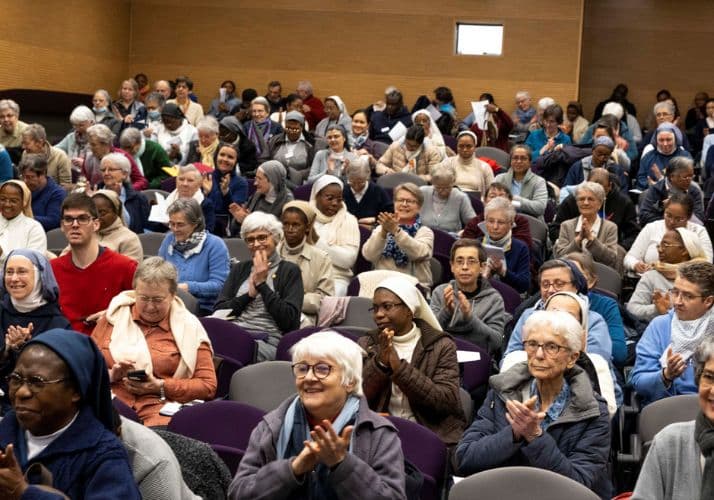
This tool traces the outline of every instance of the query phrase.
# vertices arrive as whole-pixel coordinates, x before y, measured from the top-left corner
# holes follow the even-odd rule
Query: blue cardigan
[[[14,172],[12,160],[7,150],[4,146],[0,145],[0,182],[4,182],[14,178]]]
[[[215,214],[226,215],[229,213],[228,208],[231,203],[244,204],[248,198],[248,182],[242,176],[238,175],[234,172],[228,173],[231,177],[228,193],[224,196],[220,188],[220,183],[223,175],[218,169],[214,169],[212,175],[213,179],[212,188],[206,198],[210,200],[214,208]],[[209,230],[212,231],[214,223]]]
[[[662,366],[660,362],[661,357],[671,343],[671,324],[674,314],[673,308],[666,314],[657,317],[650,322],[643,335],[636,345],[636,356],[634,369],[631,373],[630,381],[637,392],[643,399],[644,404],[648,404],[654,401],[670,396],[697,393],[698,390],[694,380],[694,370],[693,365],[690,361],[682,375],[674,380],[669,389],[665,387],[662,377]]]
[[[606,323],[612,343],[612,360],[619,365],[623,365],[627,356],[627,350],[623,322],[617,302],[610,297],[591,291],[588,295],[590,303],[589,310],[600,314]]]
[[[22,459],[26,454],[26,443],[24,429],[20,426],[13,410],[9,412],[0,423],[0,439],[3,449],[10,443],[14,444],[16,458],[24,474],[33,463],[42,463],[52,474],[54,488],[59,490],[74,500],[107,499],[139,500],[141,497],[129,465],[127,453],[119,439],[102,425],[94,416],[90,407],[84,407],[80,411],[74,423],[44,450],[28,462]],[[62,497],[43,490],[31,485],[22,496],[23,500],[54,500]],[[37,484],[38,480],[35,474],[30,474],[29,480],[30,484]]]
[[[531,161],[534,162],[540,155],[540,150],[547,142],[547,138],[544,129],[538,129],[531,132],[528,136],[526,143],[532,150],[532,157]],[[570,137],[566,134],[559,130],[555,137],[555,145],[567,145],[572,144]]]
[[[43,227],[47,231],[59,227],[61,215],[61,205],[67,193],[61,186],[59,186],[53,178],[47,176],[47,183],[45,187],[37,191],[31,192],[32,200],[31,204],[34,217]]]
[[[168,233],[162,243],[158,252],[160,257],[173,264],[177,269],[179,283],[187,283],[190,293],[197,298],[201,309],[208,310],[213,310],[213,306],[225,282],[229,272],[229,254],[226,246],[222,239],[209,233],[204,242],[203,247],[199,253],[193,254],[186,259],[174,251],[169,255],[169,248],[174,244],[175,240],[173,233]]]
[[[531,276],[530,273],[530,253],[526,244],[516,238],[512,238],[510,250],[505,253],[507,271],[505,276],[499,278],[501,281],[509,285],[515,289],[520,293],[526,292],[529,288]]]

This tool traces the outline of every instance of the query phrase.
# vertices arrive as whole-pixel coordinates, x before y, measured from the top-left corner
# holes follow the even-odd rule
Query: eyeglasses
[[[701,375],[699,382],[699,386],[705,388],[711,387],[714,386],[714,372],[708,371],[704,371]]]
[[[682,291],[676,288],[672,288],[669,292],[670,298],[675,299],[681,297],[683,301],[688,302],[693,300],[696,298],[702,298],[706,295],[698,295],[692,294],[688,292]]]
[[[553,342],[540,343],[536,341],[532,340],[528,340],[523,342],[523,347],[527,354],[532,354],[536,353],[539,348],[543,348],[544,353],[550,357],[556,357],[561,350],[571,350],[567,347],[563,346]]]
[[[381,308],[381,310],[388,314],[393,309],[398,306],[404,306],[404,303],[391,303],[387,302],[382,304],[373,304],[372,308],[367,309],[372,313],[377,314]]]
[[[504,226],[509,224],[509,221],[496,219],[488,218],[487,217],[486,222],[487,224],[491,225]]]
[[[169,221],[168,225],[170,229],[179,229],[179,230],[183,229],[189,225],[188,223],[182,222],[175,222]]]
[[[261,234],[253,237],[246,237],[244,240],[247,245],[250,246],[257,244],[265,244],[270,236],[271,235],[265,234]]]
[[[478,259],[474,258],[463,258],[459,257],[459,258],[454,259],[454,264],[460,267],[466,265],[470,267],[474,267],[480,263]]]
[[[67,216],[62,217],[62,224],[66,226],[72,226],[76,222],[81,226],[85,226],[89,224],[94,218],[92,216],[84,214],[77,217]]]
[[[683,245],[677,244],[665,243],[661,242],[656,245],[657,249],[675,248],[679,248],[683,247]]]
[[[415,205],[418,203],[417,200],[411,199],[400,198],[395,200],[395,204],[400,205],[406,204],[407,205]]]
[[[153,297],[138,295],[136,298],[136,300],[144,303],[157,305],[163,302],[167,299],[167,297],[163,297],[157,296],[158,297]]]
[[[6,381],[10,390],[16,391],[21,387],[26,384],[31,392],[34,394],[41,392],[47,384],[53,384],[65,381],[68,378],[62,378],[51,380],[46,380],[39,376],[31,376],[26,378],[17,373],[14,372],[6,377]]]
[[[292,364],[292,370],[295,377],[300,379],[306,377],[310,370],[312,370],[313,374],[317,379],[322,380],[328,377],[331,372],[332,366],[326,363],[317,363],[313,365],[303,362]]]
[[[572,284],[572,281],[555,280],[554,282],[548,281],[541,281],[541,289],[546,290],[552,287],[558,291],[562,290],[566,285]]]
[[[675,217],[670,213],[666,211],[664,213],[664,218],[666,219],[680,224],[685,222],[689,219],[686,217],[679,216]]]
[[[104,173],[109,172],[113,172],[122,171],[122,169],[121,168],[113,167],[100,167],[100,172]]]
[[[666,112],[658,112],[660,113],[656,113],[655,116],[657,118],[664,118],[674,116],[670,113]]]

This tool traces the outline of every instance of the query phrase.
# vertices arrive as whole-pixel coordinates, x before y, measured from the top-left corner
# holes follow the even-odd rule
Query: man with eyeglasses
[[[122,291],[133,289],[132,282],[137,262],[130,258],[99,245],[97,235],[100,225],[96,208],[91,198],[84,193],[72,193],[65,198],[62,207],[61,228],[69,243],[70,252],[50,262],[61,292],[59,302],[63,313],[70,322],[73,329],[86,334],[91,334],[97,320],[104,312],[113,297]]]
[[[691,357],[694,352],[703,339],[714,336],[714,321],[712,321],[712,305],[714,305],[714,265],[708,262],[698,262],[680,266],[670,296],[673,308],[666,314],[656,317],[649,325],[637,345],[635,365],[631,375],[631,383],[645,404],[674,395],[697,393]]]

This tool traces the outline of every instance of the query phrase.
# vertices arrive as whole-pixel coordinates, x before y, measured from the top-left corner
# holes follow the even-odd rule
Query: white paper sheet
[[[151,205],[149,218],[147,219],[150,221],[164,224],[168,224],[169,218],[167,211],[168,207],[167,208],[166,198],[158,192],[154,192],[156,203],[157,204]]]
[[[482,101],[475,101],[471,102],[472,109],[474,114],[475,122],[481,130],[485,130],[486,114],[486,106],[490,103],[486,100]]]
[[[460,363],[479,361],[481,360],[480,353],[473,351],[469,351],[457,350],[457,362]]]
[[[395,126],[390,130],[389,135],[393,142],[396,142],[400,140],[405,136],[407,131],[407,127],[400,121],[395,124]]]
[[[432,118],[435,122],[442,116],[442,113],[432,104],[430,104],[426,109],[426,111],[428,111]]]

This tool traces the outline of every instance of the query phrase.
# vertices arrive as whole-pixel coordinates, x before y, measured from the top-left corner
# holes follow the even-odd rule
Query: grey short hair
[[[444,163],[437,163],[431,170],[432,185],[435,180],[447,181],[453,184],[456,179],[456,173],[454,168],[452,165]]]
[[[333,361],[342,371],[341,383],[343,387],[353,385],[350,395],[363,396],[362,386],[363,352],[361,347],[355,342],[331,330],[324,330],[303,338],[292,347],[291,351],[293,364],[302,361],[308,357]]]
[[[270,112],[270,105],[265,97],[260,96],[255,98],[251,101],[251,107],[257,104],[261,105],[265,108],[266,112]]]
[[[213,133],[217,135],[219,132],[219,124],[215,117],[210,115],[206,115],[198,120],[196,127],[197,131],[204,131]]]
[[[106,155],[101,159],[100,165],[105,163],[110,163],[120,168],[125,175],[129,176],[131,172],[131,164],[129,160],[122,154],[117,152],[113,152]]]
[[[265,230],[271,233],[276,244],[280,242],[283,236],[283,225],[273,214],[257,211],[249,214],[244,220],[241,226],[240,233],[241,239],[245,239],[247,234],[260,230]]]
[[[40,124],[34,123],[28,125],[26,129],[22,132],[21,137],[44,143],[47,139],[45,128]]]
[[[397,185],[393,190],[394,199],[396,199],[397,193],[398,191],[403,190],[408,192],[414,196],[417,200],[419,207],[422,207],[424,202],[424,197],[423,193],[417,185],[410,182]]]
[[[603,186],[595,182],[589,181],[585,181],[575,187],[574,193],[576,198],[578,197],[580,192],[584,190],[592,192],[599,200],[602,205],[605,201],[606,195]]]
[[[675,111],[675,107],[673,103],[668,100],[657,102],[653,107],[653,113],[656,115],[658,111],[663,110],[667,112],[674,117]]]
[[[371,170],[367,156],[359,156],[357,159],[350,162],[346,170],[346,176],[349,180],[350,177],[357,177],[363,179],[369,179],[371,175]]]
[[[523,341],[527,340],[530,333],[534,331],[541,331],[545,328],[550,327],[554,334],[563,338],[568,348],[575,352],[580,352],[583,348],[582,342],[583,328],[579,321],[572,314],[562,311],[550,311],[541,310],[533,312],[525,322],[523,329]]]
[[[517,100],[523,98],[527,99],[531,99],[531,97],[528,91],[522,90],[520,91],[518,91],[515,95],[515,99]]]
[[[176,213],[183,213],[190,224],[196,225],[195,231],[201,231],[205,230],[205,221],[201,207],[197,201],[194,198],[184,199],[179,198],[172,203],[168,208],[167,213],[170,215]]]
[[[149,284],[155,284],[168,283],[171,294],[175,294],[177,290],[178,274],[174,265],[164,260],[162,257],[155,256],[147,258],[140,263],[136,269],[133,279],[133,286],[135,289],[139,281]]]
[[[485,206],[484,211],[484,217],[486,217],[490,212],[495,211],[503,211],[506,215],[508,219],[512,222],[514,221],[516,214],[515,208],[513,206],[511,201],[505,198],[499,196],[499,197],[494,198]]]
[[[0,100],[0,112],[8,109],[14,112],[15,115],[19,117],[20,112],[20,108],[18,104],[14,100],[8,99]]]
[[[147,103],[150,101],[156,102],[158,105],[159,109],[163,108],[164,105],[166,101],[166,99],[163,94],[159,93],[160,92],[153,91],[146,96],[144,102]]]
[[[84,105],[79,105],[73,109],[70,115],[69,120],[72,125],[77,125],[84,122],[95,122],[95,116],[92,110],[88,107]]]
[[[710,337],[705,337],[696,349],[693,356],[695,380],[696,384],[699,385],[701,376],[703,372],[705,364],[714,357],[714,338]]]
[[[107,103],[108,108],[111,107],[112,101],[111,97],[108,91],[104,89],[99,89],[93,93],[96,95],[97,94],[101,94],[105,99]]]
[[[298,82],[296,89],[302,89],[310,93],[311,95],[313,92],[313,87],[310,81],[306,80],[302,80]]]
[[[121,148],[125,150],[134,146],[137,144],[141,143],[142,137],[142,133],[137,128],[133,127],[129,127],[121,132],[119,141]]]
[[[538,109],[542,111],[551,106],[556,104],[556,102],[553,98],[549,97],[542,97],[538,102]]]
[[[105,125],[101,124],[95,124],[88,128],[87,131],[88,137],[91,139],[95,139],[103,144],[111,145],[115,136],[111,129]]]
[[[198,168],[192,164],[187,165],[178,167],[178,175],[181,175],[189,173],[194,173],[197,179],[198,178],[202,177],[202,175]]]

